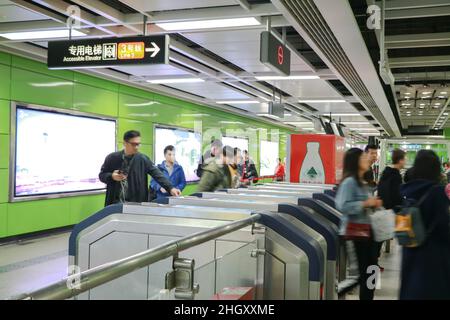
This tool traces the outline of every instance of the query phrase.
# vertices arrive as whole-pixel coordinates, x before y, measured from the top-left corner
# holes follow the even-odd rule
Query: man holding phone
[[[152,176],[165,190],[169,190],[170,195],[175,196],[181,195],[180,190],[176,189],[158,168],[152,162],[147,156],[139,152],[139,148],[141,144],[140,132],[132,130],[124,133],[124,150],[112,153],[107,156],[99,174],[100,180],[107,185],[105,206],[116,203],[133,202],[144,202],[148,201],[149,194],[148,185],[148,175]]]

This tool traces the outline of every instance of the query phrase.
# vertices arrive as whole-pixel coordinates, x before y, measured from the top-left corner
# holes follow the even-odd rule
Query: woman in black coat
[[[409,182],[402,186],[401,193],[404,198],[418,200],[425,196],[424,200],[420,206],[421,215],[426,229],[429,233],[425,242],[421,246],[414,248],[403,247],[402,258],[400,299],[450,299],[450,230],[449,199],[445,193],[444,186],[439,184],[440,176],[440,160],[432,150],[420,150],[417,155]]]

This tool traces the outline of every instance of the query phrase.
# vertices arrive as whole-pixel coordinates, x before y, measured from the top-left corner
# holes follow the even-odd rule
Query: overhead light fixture
[[[443,113],[444,116],[448,116],[450,114],[448,113]]]
[[[425,103],[421,103],[420,106],[425,106]]]
[[[44,39],[61,38],[69,38],[69,29],[60,29],[58,30],[52,30],[30,31],[18,32],[4,33],[0,33],[0,37],[3,37],[12,40]],[[72,29],[72,37],[86,36],[86,34],[75,29]]]
[[[278,116],[270,114],[263,113],[261,114],[256,114],[259,116],[267,117],[278,120],[280,119]]]
[[[422,92],[423,95],[427,95],[433,93],[430,91],[425,91],[427,92]]]
[[[226,100],[222,101],[216,101],[217,104],[260,104],[261,102],[254,100]]]
[[[357,113],[331,113],[332,116],[347,116],[351,117],[356,116],[362,116],[361,114]],[[329,116],[331,114],[329,113],[324,113],[321,115],[325,116]]]
[[[447,92],[445,91],[442,92],[439,93],[443,95],[447,94]]]
[[[355,121],[356,122],[348,121],[342,121],[344,122],[340,122],[344,124],[355,125],[369,125],[370,123],[366,121],[367,122],[363,122]]]
[[[407,95],[411,95],[411,93],[409,92],[407,92],[403,94]]]
[[[328,100],[298,100],[299,103],[343,103],[347,102],[345,100],[337,99],[335,100],[332,99]]]
[[[194,29],[210,29],[221,28],[234,27],[253,26],[262,25],[256,18],[252,17],[248,17],[246,18],[238,18],[220,19],[204,20],[188,21],[174,22],[160,23],[156,23],[157,26],[167,31],[191,30]]]
[[[297,76],[293,75],[295,76],[256,76],[254,77],[258,80],[264,81],[273,80],[316,80],[321,78],[318,76],[313,75],[309,76]]]
[[[307,126],[311,126],[314,125],[310,122],[294,121],[289,121],[284,123],[293,124],[309,127]]]
[[[152,84],[168,84],[187,83],[191,83],[204,82],[205,80],[198,78],[173,78],[171,79],[161,79],[145,80],[148,82]]]

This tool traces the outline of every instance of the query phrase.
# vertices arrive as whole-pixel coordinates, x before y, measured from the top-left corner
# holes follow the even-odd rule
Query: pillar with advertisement
[[[330,184],[338,184],[342,176],[343,166],[343,160],[345,149],[345,138],[334,135],[314,135],[294,134],[289,137],[287,154],[288,162],[287,174],[289,174],[288,181],[295,183]]]

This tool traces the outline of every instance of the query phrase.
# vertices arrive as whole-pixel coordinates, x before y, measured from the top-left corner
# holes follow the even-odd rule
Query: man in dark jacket
[[[404,168],[406,161],[405,157],[406,153],[402,150],[398,149],[394,149],[392,153],[392,166],[386,167],[381,176],[380,180],[378,184],[378,195],[383,202],[383,206],[387,209],[392,209],[396,212],[396,208],[402,204],[402,198],[400,194],[400,187],[402,183],[402,178],[400,174],[400,170]]]
[[[259,177],[258,176],[258,175],[256,167],[253,161],[253,160],[250,159],[249,154],[247,150],[243,150],[244,156],[244,160],[242,165],[241,170],[243,177],[244,180],[253,180]]]
[[[107,185],[105,206],[116,203],[133,202],[144,202],[148,201],[148,175],[150,175],[175,197],[181,194],[180,190],[174,188],[170,182],[146,155],[139,153],[139,148],[141,144],[141,139],[139,131],[129,131],[124,134],[124,150],[112,153],[107,156],[101,169],[99,176],[100,180]]]
[[[174,146],[170,145],[165,147],[164,152],[165,161],[158,165],[158,169],[166,176],[175,187],[181,191],[186,187],[186,182],[185,175],[182,166],[178,164],[175,160],[175,150]],[[161,198],[170,196],[168,192],[154,179],[152,179],[150,187],[156,196],[156,198]]]
[[[378,158],[378,146],[373,144],[370,144],[366,146],[365,151],[367,153],[370,163],[370,168],[364,175],[364,179],[368,184],[369,187],[374,191],[377,185],[376,179],[374,171],[374,164],[377,162]]]

